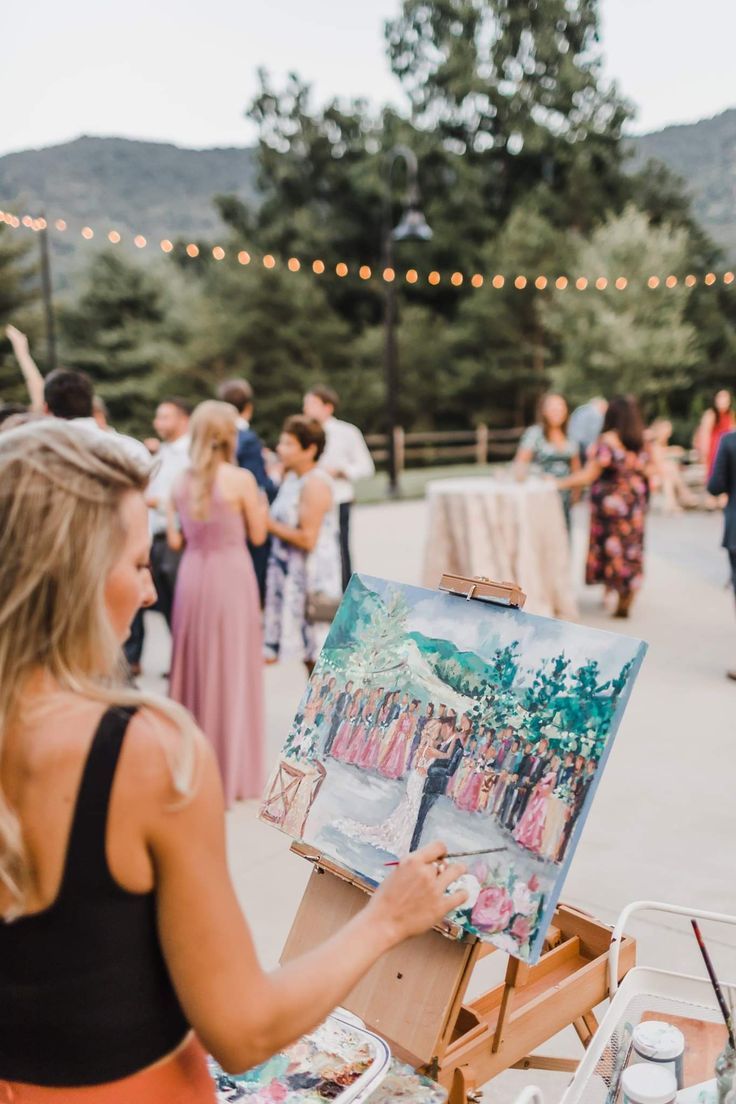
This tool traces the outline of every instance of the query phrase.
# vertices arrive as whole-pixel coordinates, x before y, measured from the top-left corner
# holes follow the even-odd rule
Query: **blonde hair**
[[[191,490],[191,511],[194,518],[207,520],[217,469],[221,462],[233,463],[235,457],[237,434],[237,414],[232,404],[213,400],[208,400],[199,404],[194,411],[190,422]]]
[[[106,578],[120,556],[127,537],[119,508],[126,493],[145,491],[149,470],[128,455],[111,434],[110,439],[60,420],[47,419],[0,434],[0,754],[9,725],[18,722],[23,689],[29,675],[40,668],[50,674],[61,688],[110,705],[148,705],[174,722],[183,737],[169,761],[175,791],[190,794],[194,776],[196,728],[190,716],[181,706],[127,686],[122,652],[106,610],[105,593]],[[4,916],[6,920],[22,914],[32,877],[20,822],[0,786],[0,880],[15,901]]]

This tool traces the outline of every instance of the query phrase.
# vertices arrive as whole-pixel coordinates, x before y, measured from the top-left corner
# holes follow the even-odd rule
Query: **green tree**
[[[36,267],[31,254],[34,242],[26,236],[19,237],[17,232],[0,223],[0,402],[28,403],[28,394],[19,369],[4,333],[5,326],[11,323],[28,333],[32,340],[39,335],[39,313],[34,309],[38,298]]]
[[[66,365],[89,373],[98,392],[108,403],[112,421],[118,428],[140,434],[149,433],[153,407],[164,394],[180,390],[179,384],[186,381],[182,348],[185,330],[170,321],[165,293],[161,281],[152,270],[144,270],[122,258],[120,254],[109,251],[96,254],[87,270],[85,283],[78,301],[59,313],[63,360]]]
[[[557,334],[561,354],[554,375],[556,383],[572,400],[584,400],[594,393],[632,392],[644,399],[651,411],[666,412],[673,393],[690,388],[701,357],[695,330],[685,317],[691,291],[682,282],[688,270],[689,241],[686,229],[673,229],[666,223],[653,227],[646,214],[630,206],[620,216],[612,217],[586,240],[580,240],[574,268],[591,282],[587,290],[578,292],[571,286],[549,298],[545,313],[548,326]],[[615,280],[625,272],[629,284],[622,290],[616,288]],[[677,276],[678,286],[670,288],[664,286],[667,275]],[[608,281],[605,290],[596,290],[593,283],[602,276]],[[647,279],[656,274],[661,282],[657,288],[648,288]]]

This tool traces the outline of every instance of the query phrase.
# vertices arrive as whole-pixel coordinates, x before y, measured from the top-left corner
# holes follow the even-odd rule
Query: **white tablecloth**
[[[578,617],[571,576],[570,545],[559,493],[550,481],[530,479],[522,483],[503,478],[472,477],[433,481],[427,485],[428,525],[424,561],[423,581],[426,586],[436,588],[443,571],[468,577],[485,576],[495,581],[514,581],[527,593],[526,610],[533,613],[570,619]]]

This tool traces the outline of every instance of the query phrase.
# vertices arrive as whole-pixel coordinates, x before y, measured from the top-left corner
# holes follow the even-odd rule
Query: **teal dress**
[[[568,437],[561,446],[549,441],[540,425],[533,425],[526,430],[521,440],[519,450],[531,452],[531,464],[543,474],[548,474],[558,478],[565,478],[571,474],[573,460],[578,454],[578,447]],[[567,490],[561,493],[563,509],[568,530],[570,529],[571,492]]]

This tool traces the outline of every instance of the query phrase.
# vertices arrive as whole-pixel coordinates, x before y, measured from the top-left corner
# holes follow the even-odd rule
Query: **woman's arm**
[[[573,472],[568,476],[557,480],[557,485],[560,490],[579,488],[588,486],[595,482],[600,476],[603,468],[598,459],[590,459],[585,466]]]
[[[310,553],[316,545],[323,518],[332,504],[332,491],[322,478],[316,476],[307,479],[301,493],[299,504],[298,527],[288,526],[271,518],[269,522],[269,532],[285,542]]]
[[[183,535],[178,526],[177,513],[172,496],[168,502],[166,507],[167,519],[167,542],[170,548],[174,551],[180,551],[183,547],[184,541]]]
[[[31,409],[33,412],[40,413],[44,412],[44,380],[29,351],[28,339],[25,334],[12,325],[7,325],[6,334],[10,342],[24,378],[29,393]]]
[[[246,526],[247,537],[252,545],[259,546],[265,542],[268,534],[268,501],[266,495],[260,491],[255,478],[251,472],[244,469],[238,469],[238,474],[242,482],[241,506]]]
[[[514,459],[512,469],[514,477],[519,481],[523,481],[526,477],[529,467],[532,462],[534,454],[531,448],[520,447],[517,451],[516,455]]]
[[[466,898],[464,894],[445,895],[444,890],[464,869],[450,864],[439,874],[435,862],[447,852],[442,844],[433,844],[407,857],[354,918],[331,939],[281,968],[267,974],[259,965],[250,931],[235,895],[227,868],[224,811],[218,768],[210,745],[201,737],[198,747],[200,776],[196,792],[186,804],[166,808],[163,794],[146,828],[146,841],[154,862],[160,939],[171,976],[186,1016],[207,1050],[229,1071],[241,1071],[264,1060],[320,1023],[343,999],[381,955],[407,937],[426,931]]]

